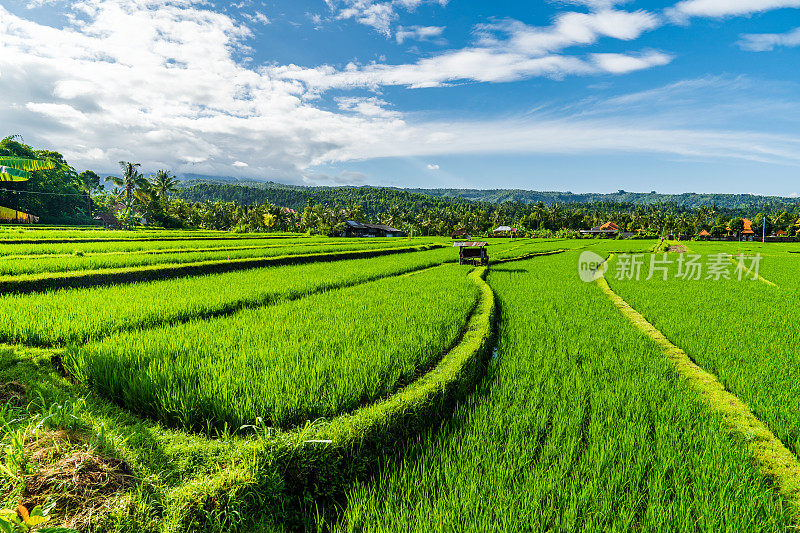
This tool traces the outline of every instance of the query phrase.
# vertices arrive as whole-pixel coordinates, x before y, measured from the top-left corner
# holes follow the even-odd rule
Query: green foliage
[[[706,279],[707,273],[703,271],[700,280],[690,281],[674,278],[678,265],[672,265],[668,281],[649,283],[609,280],[616,292],[641,313],[674,343],[682,348],[703,369],[718,376],[725,387],[747,404],[780,440],[796,455],[800,453],[800,419],[795,415],[800,409],[800,343],[797,336],[795,295],[800,288],[797,278],[797,245],[750,243],[746,245],[697,242],[691,244],[691,252],[702,254],[701,263],[707,264],[715,254],[729,252],[735,260],[730,262],[729,276],[733,279]],[[752,273],[738,281],[737,253],[746,254],[745,268],[749,267],[754,253],[761,253],[760,275],[778,286],[773,286],[758,280],[752,282]]]
[[[25,255],[14,257],[7,257],[0,265],[0,276],[15,276],[48,273],[85,271],[161,265],[172,265],[210,261],[276,257],[298,254],[309,254],[354,251],[375,248],[368,243],[350,240],[343,242],[322,242],[307,246],[299,246],[295,244],[229,247],[218,249],[185,249],[173,252],[159,253],[139,252],[121,253],[77,254],[73,251],[71,258],[62,255],[46,256],[35,256]],[[381,248],[400,248],[409,246],[408,241],[381,242]]]
[[[0,162],[0,166],[16,167],[30,175],[28,181],[3,183],[3,190],[0,190],[0,205],[38,216],[44,221],[50,218],[60,218],[86,221],[91,214],[90,198],[83,188],[82,182],[75,170],[69,166],[60,153],[48,150],[35,150],[12,136],[0,140]]]
[[[49,513],[53,509],[55,502],[53,502],[49,505],[45,506],[36,506],[29,512],[27,508],[21,505],[14,510],[0,510],[0,533],[26,533],[34,530],[41,533],[78,533],[75,529],[59,527],[41,527],[50,520]]]

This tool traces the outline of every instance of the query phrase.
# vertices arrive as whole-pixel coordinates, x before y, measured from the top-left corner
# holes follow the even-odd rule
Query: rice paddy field
[[[797,339],[800,243],[683,242],[662,253],[659,241],[595,239],[489,239],[489,267],[458,265],[458,252],[446,238],[351,239],[274,234],[3,226],[0,233],[0,463],[0,508],[50,508],[48,525],[92,532],[275,531],[381,532],[386,531],[790,531],[800,527],[800,348]],[[589,279],[579,275],[586,260],[593,264]]]

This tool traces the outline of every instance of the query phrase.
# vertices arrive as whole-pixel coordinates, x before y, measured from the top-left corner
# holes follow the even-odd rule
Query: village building
[[[103,226],[103,228],[110,228],[117,229],[121,228],[121,223],[113,213],[102,213],[92,218],[96,221],[100,222]]]
[[[755,233],[752,229],[752,221],[746,218],[743,218],[743,229],[739,235],[729,227],[726,227],[728,237],[737,237],[741,240],[752,241]]]
[[[613,222],[609,221],[600,226],[593,227],[589,230],[580,230],[580,233],[586,235],[606,235],[617,234],[620,230],[619,226]]]
[[[345,222],[345,228],[341,235],[343,237],[404,237],[405,233],[401,230],[382,224],[373,224],[361,223],[349,220]]]

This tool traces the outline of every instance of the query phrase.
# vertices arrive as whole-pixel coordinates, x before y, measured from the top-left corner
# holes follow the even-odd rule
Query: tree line
[[[146,176],[138,163],[120,160],[120,175],[103,177],[90,169],[79,173],[58,152],[34,149],[16,135],[0,140],[0,155],[52,160],[56,168],[33,172],[31,179],[23,183],[7,182],[0,183],[0,205],[36,215],[45,223],[95,223],[93,216],[112,214],[125,228],[145,224],[150,226],[198,228],[244,232],[285,231],[332,235],[341,233],[347,220],[385,224],[415,236],[449,235],[460,229],[473,236],[485,236],[500,224],[515,227],[520,235],[539,236],[569,236],[610,221],[615,223],[623,230],[650,237],[672,234],[693,235],[704,229],[715,235],[742,230],[744,217],[752,220],[753,229],[758,234],[764,225],[768,234],[781,230],[793,236],[800,226],[800,205],[773,199],[744,208],[727,208],[714,205],[691,208],[674,202],[646,203],[603,201],[588,203],[529,203],[513,200],[497,203],[415,193],[399,189],[371,187],[299,187],[268,183],[255,186],[217,182],[194,182],[186,187],[167,169],[156,170]]]

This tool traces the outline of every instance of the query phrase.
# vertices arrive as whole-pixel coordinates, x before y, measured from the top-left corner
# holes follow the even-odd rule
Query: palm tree
[[[119,187],[124,187],[125,194],[124,201],[129,208],[133,200],[135,190],[138,188],[147,188],[147,182],[137,168],[141,166],[139,163],[133,163],[122,161],[118,162],[123,171],[123,175],[121,179],[113,176],[106,178],[107,181],[112,180],[115,185]]]
[[[151,180],[152,187],[160,199],[169,200],[169,193],[176,191],[178,182],[174,175],[166,170],[158,170]]]

